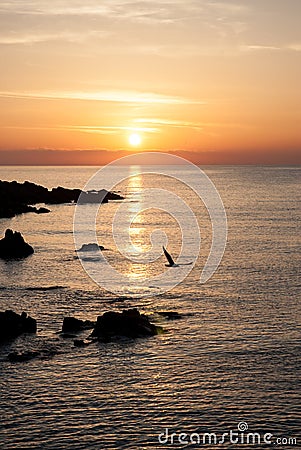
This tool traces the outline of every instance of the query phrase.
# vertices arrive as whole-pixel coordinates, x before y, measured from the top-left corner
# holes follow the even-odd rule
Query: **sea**
[[[119,180],[112,188],[125,199],[100,205],[93,223],[92,205],[50,205],[48,214],[27,213],[10,219],[0,219],[0,237],[8,227],[20,232],[36,252],[24,260],[0,261],[0,310],[25,311],[38,321],[37,335],[25,335],[0,345],[0,449],[48,449],[46,450],[205,448],[212,449],[301,448],[300,421],[300,352],[301,166],[206,166],[199,169],[214,185],[225,211],[227,239],[225,249],[220,235],[215,249],[221,258],[218,267],[211,266],[211,276],[204,284],[199,281],[216,237],[212,223],[221,205],[208,205],[193,188],[198,185],[198,174],[188,166],[162,167],[157,165],[145,172],[143,166],[116,166],[94,178],[101,167],[0,167],[0,179],[21,182],[26,180],[48,187],[84,188],[91,179],[89,186],[98,189],[109,186],[111,180]],[[133,339],[117,337],[108,342],[95,342],[85,347],[74,347],[74,339],[60,334],[63,318],[69,316],[92,320],[107,311],[121,311],[130,308],[137,308],[165,331],[153,337]],[[105,250],[100,253],[87,252],[79,258],[75,214],[78,208],[89,232],[93,232]],[[38,351],[38,357],[22,362],[9,361],[8,354],[15,352]],[[166,247],[180,267],[166,267],[161,245]],[[179,313],[175,321],[159,313],[171,311]],[[198,226],[200,238],[192,227],[191,217]],[[108,266],[117,275],[108,281]],[[90,243],[90,233],[83,237],[82,243]],[[78,337],[87,338],[90,330]],[[150,255],[149,259],[142,259],[145,252]],[[200,180],[200,189],[207,189]]]

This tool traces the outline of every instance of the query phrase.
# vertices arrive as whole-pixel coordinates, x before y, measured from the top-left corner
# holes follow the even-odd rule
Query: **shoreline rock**
[[[29,256],[34,253],[33,247],[26,243],[23,237],[20,232],[14,231],[10,229],[5,230],[5,236],[0,241],[0,258],[5,259],[14,259],[25,258]]]
[[[41,204],[52,204],[75,203],[83,204],[96,203],[106,203],[112,200],[121,200],[124,198],[116,193],[107,191],[104,189],[97,191],[91,191],[85,192],[80,189],[70,189],[59,186],[50,190],[45,187],[26,181],[23,183],[4,181],[0,181],[0,218],[11,218],[16,215],[31,212],[39,214],[50,212],[46,207],[37,208],[32,205]]]

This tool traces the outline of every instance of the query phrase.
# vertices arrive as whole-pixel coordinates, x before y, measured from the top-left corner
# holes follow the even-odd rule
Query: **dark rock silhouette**
[[[22,353],[16,352],[18,351],[14,351],[10,353],[9,352],[8,357],[9,361],[14,362],[25,362],[40,356],[40,353],[36,351],[27,351]]]
[[[79,252],[84,252],[100,250],[104,250],[104,247],[95,243],[91,243],[87,244],[83,244],[80,249],[76,250]]]
[[[72,317],[65,317],[63,321],[62,330],[63,333],[74,333],[89,329],[91,329],[95,326],[95,322],[94,322],[87,320],[82,320]]]
[[[37,328],[37,324],[35,319],[34,319],[29,316],[24,312],[20,315],[11,310],[7,310],[4,312],[0,312],[0,342],[16,337],[24,333],[36,333]]]
[[[38,214],[43,214],[51,212],[48,208],[42,207],[38,208],[34,208],[35,210],[34,212]]]
[[[0,258],[5,259],[25,258],[34,253],[34,249],[30,245],[24,241],[24,239],[21,234],[22,233],[12,231],[10,228],[5,231],[5,237],[0,240]]]
[[[156,326],[150,322],[146,315],[141,314],[135,307],[135,309],[123,310],[121,313],[117,312],[105,312],[102,316],[98,316],[96,324],[91,336],[100,339],[107,339],[113,336],[124,336],[132,338],[136,338],[146,336],[153,336],[158,334],[158,330]]]
[[[182,317],[178,312],[174,311],[158,311],[157,314],[164,317],[169,320],[177,320],[182,318]]]
[[[22,184],[15,181],[10,182],[6,181],[0,181],[0,218],[10,218],[22,213],[33,212],[39,214],[49,212],[48,208],[37,208],[33,206],[40,203],[51,204],[74,203],[79,202],[80,204],[95,203],[106,203],[111,200],[121,200],[124,198],[115,193],[104,190],[83,192],[79,189],[68,189],[60,186],[49,190],[42,186],[26,181]]]
[[[75,339],[74,342],[74,346],[77,347],[85,347],[91,344],[92,342],[91,340],[89,341],[81,339]]]

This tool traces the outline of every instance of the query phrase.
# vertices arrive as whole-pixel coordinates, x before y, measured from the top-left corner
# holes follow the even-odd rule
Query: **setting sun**
[[[141,143],[141,136],[138,134],[134,133],[129,136],[129,141],[130,145],[135,146],[139,146]]]

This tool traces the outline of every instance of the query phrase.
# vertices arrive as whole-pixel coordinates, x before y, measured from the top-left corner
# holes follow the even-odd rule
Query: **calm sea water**
[[[206,167],[205,171],[215,184],[223,200],[228,218],[228,243],[220,268],[206,284],[200,285],[198,280],[211,245],[211,224],[206,209],[193,193],[180,183],[158,175],[145,175],[128,179],[115,188],[125,196],[124,222],[126,226],[126,207],[130,213],[143,200],[143,188],[158,187],[175,192],[189,204],[195,213],[201,228],[202,240],[200,256],[190,275],[171,291],[154,297],[156,287],[150,285],[143,297],[132,297],[124,286],[119,286],[120,294],[110,294],[95,284],[75,257],[73,234],[74,205],[53,205],[51,214],[41,215],[27,214],[8,220],[0,219],[0,235],[8,227],[20,231],[35,249],[35,254],[23,261],[0,262],[0,310],[12,309],[18,312],[26,311],[38,320],[37,336],[25,336],[0,347],[0,449],[125,449],[198,448],[197,444],[159,443],[158,436],[168,428],[170,433],[226,433],[231,429],[237,431],[238,422],[247,422],[250,432],[271,433],[276,437],[296,437],[301,447],[300,426],[300,281],[301,167]],[[67,315],[91,319],[108,310],[120,310],[128,307],[137,307],[154,318],[167,332],[153,338],[132,341],[121,339],[106,344],[96,343],[84,348],[75,348],[72,340],[64,339],[57,333],[61,328],[63,317]],[[49,187],[61,186],[82,188],[98,168],[52,167],[0,167],[0,180],[27,180]],[[165,269],[163,258],[149,265],[129,262],[117,250],[112,235],[112,220],[120,203],[101,205],[97,225],[98,241],[108,249],[107,256],[113,266],[133,277],[152,276]],[[175,256],[181,244],[181,234],[178,224],[163,211],[148,210],[137,217],[131,231],[132,241],[144,251],[150,248],[150,234],[153,229],[163,229],[169,240],[168,247]],[[12,363],[7,360],[8,353],[14,350],[23,351],[28,349],[53,350],[54,356],[21,363]],[[175,321],[160,319],[155,313],[164,310],[174,310],[182,314],[182,319]],[[229,444],[199,446],[207,448],[270,448],[266,445]],[[131,176],[132,167],[117,168],[126,176]],[[189,169],[178,166],[178,173]]]

